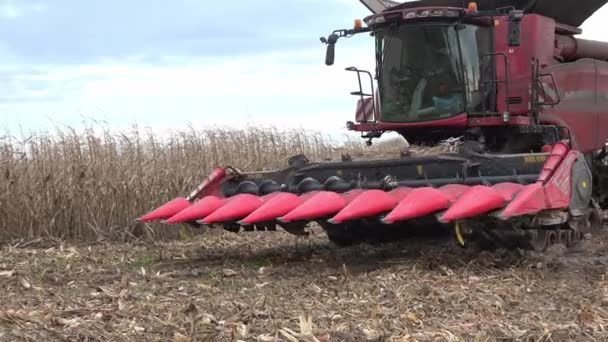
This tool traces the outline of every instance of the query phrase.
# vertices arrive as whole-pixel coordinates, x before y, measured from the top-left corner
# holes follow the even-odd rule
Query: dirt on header
[[[236,234],[214,229],[201,235],[187,236],[181,242],[77,245],[38,241],[22,242],[4,246],[0,254],[0,341],[321,341],[608,341],[608,237],[601,236],[569,250],[558,246],[543,254],[515,251],[482,252],[458,248],[446,240],[405,241],[381,246],[364,245],[340,249],[330,244],[323,233],[315,228],[311,237],[298,239],[284,232],[255,232]]]

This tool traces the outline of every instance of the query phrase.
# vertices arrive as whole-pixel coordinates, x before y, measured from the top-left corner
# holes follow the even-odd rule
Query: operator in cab
[[[464,109],[463,83],[457,42],[454,36],[449,34],[441,27],[401,27],[401,33],[395,33],[387,47],[383,62],[385,81],[381,84],[383,92],[382,103],[384,119],[390,121],[407,121],[411,122],[436,120],[461,113]]]

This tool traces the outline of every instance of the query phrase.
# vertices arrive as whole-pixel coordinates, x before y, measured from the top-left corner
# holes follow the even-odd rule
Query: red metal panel
[[[442,222],[451,222],[484,214],[494,210],[502,208],[506,204],[505,197],[502,193],[491,187],[481,185],[473,186],[454,202],[444,214],[438,219]]]
[[[219,189],[222,182],[230,177],[224,168],[216,167],[211,173],[189,196],[176,198],[147,213],[140,218],[141,221],[151,221],[167,219],[190,207],[191,203],[198,199],[206,196],[213,195],[221,197]]]
[[[151,221],[160,220],[169,218],[190,206],[190,202],[186,198],[178,197],[166,203],[144,215],[139,219],[144,222]]]
[[[597,122],[594,126],[596,130],[595,134],[596,138],[595,146],[602,146],[608,139],[608,62],[604,61],[596,61],[596,85],[597,89],[596,98],[596,102],[598,109]]]
[[[356,121],[362,123],[370,122],[374,120],[374,98],[370,97],[362,99],[357,100],[356,114]]]
[[[459,127],[492,126],[517,125],[527,125],[531,123],[530,118],[526,115],[510,116],[506,122],[504,120],[502,116],[489,116],[467,117],[467,114],[461,114],[451,118],[439,120],[422,122],[404,123],[383,122],[355,124],[351,129],[355,131],[369,132],[370,131],[395,130],[399,129],[421,127]]]
[[[525,10],[529,13],[534,13],[555,19],[557,21],[572,26],[578,27],[593,14],[608,2],[605,0],[508,0],[477,0],[478,9],[483,11],[488,10],[494,10],[500,7],[506,7],[513,6],[516,8]],[[428,6],[452,6],[456,7],[465,6],[469,1],[455,0],[423,0],[419,1],[407,1],[395,8],[410,8]]]
[[[356,197],[362,193],[363,189],[355,189],[348,192],[341,194],[329,191],[321,191],[316,194],[288,213],[280,218],[278,218],[280,221],[287,222],[303,220],[311,220],[331,215],[334,215],[341,210]]]
[[[509,79],[508,95],[505,83],[499,83],[497,98],[498,112],[507,112],[507,98],[521,98],[521,104],[510,104],[509,111],[513,114],[529,113],[530,105],[530,86],[532,79],[532,58],[538,58],[540,66],[553,64],[555,21],[538,15],[531,14],[524,16],[521,22],[521,46],[508,46],[508,30],[509,22],[507,17],[501,17],[495,20],[495,46],[497,55],[495,61],[498,81]],[[508,62],[508,74],[505,74],[505,59],[506,55]]]
[[[356,124],[352,128],[352,130],[365,132],[383,130],[392,130],[405,128],[422,127],[466,127],[468,122],[466,112],[449,118],[430,121],[418,122],[385,122]]]
[[[543,72],[552,74],[560,97],[560,103],[554,107],[543,108],[540,118],[542,122],[568,127],[572,138],[572,144],[574,148],[584,152],[596,150],[603,145],[603,141],[599,139],[596,127],[599,113],[607,108],[599,105],[596,99],[596,91],[598,71],[596,65],[596,61],[589,59],[583,59],[573,62],[553,65],[546,68]],[[607,69],[602,69],[602,78],[606,77]],[[608,87],[606,84],[600,84],[602,88]],[[607,126],[601,126],[604,132]]]
[[[222,206],[201,220],[206,224],[224,222],[242,219],[250,214],[270,200],[280,194],[279,192],[275,193],[271,193],[261,197],[255,195],[244,193],[233,196]]]
[[[167,223],[171,224],[183,222],[192,221],[198,220],[203,218],[215,211],[221,207],[226,203],[227,199],[211,195],[212,196],[207,196],[199,200],[187,208],[181,211],[167,220]]]
[[[500,215],[504,219],[523,215],[534,214],[546,209],[563,209],[567,208],[570,202],[571,188],[572,183],[571,178],[573,164],[580,155],[579,151],[571,150],[563,157],[562,151],[556,151],[555,156],[562,156],[562,160],[557,162],[551,159],[546,162],[546,168],[549,172],[545,173],[549,178],[540,177],[538,182],[525,186],[505,208]],[[558,145],[553,148],[561,149],[562,148]],[[557,168],[552,168],[557,164]]]
[[[391,210],[396,207],[399,202],[415,189],[413,189],[406,187],[400,187],[388,192],[376,189],[365,191],[355,198],[345,207],[332,218],[328,221],[334,224],[358,218],[375,216]]]
[[[408,220],[414,218],[432,214],[433,213],[448,207],[450,203],[449,197],[443,193],[441,191],[431,187],[424,187],[415,189],[396,206],[382,221],[385,223],[392,223],[398,221]]]
[[[239,222],[241,224],[251,224],[259,222],[273,220],[286,214],[293,210],[310,198],[318,193],[318,191],[313,191],[299,196],[295,194],[284,192],[278,194],[274,197],[267,201],[260,207]]]

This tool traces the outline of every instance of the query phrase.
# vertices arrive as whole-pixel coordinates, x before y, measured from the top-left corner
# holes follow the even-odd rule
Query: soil
[[[316,227],[309,237],[295,237],[283,231],[235,233],[213,229],[199,235],[186,235],[178,242],[101,243],[82,245],[38,240],[5,245],[0,253],[0,341],[401,341],[608,341],[608,237],[603,234],[570,249],[558,245],[541,254],[521,251],[483,251],[463,249],[442,238],[400,242],[379,246],[363,245],[340,249],[329,243],[323,232]]]

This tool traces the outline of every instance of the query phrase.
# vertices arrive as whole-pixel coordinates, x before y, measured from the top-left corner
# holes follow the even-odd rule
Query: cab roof
[[[505,7],[514,7],[517,9],[523,10],[527,13],[534,13],[552,18],[557,22],[563,24],[576,27],[580,26],[599,9],[608,3],[608,0],[476,0],[479,11],[492,10]],[[469,1],[457,0],[419,0],[415,1],[409,1],[397,4],[391,1],[394,6],[390,6],[386,10],[405,8],[443,6],[452,7],[466,7]]]

